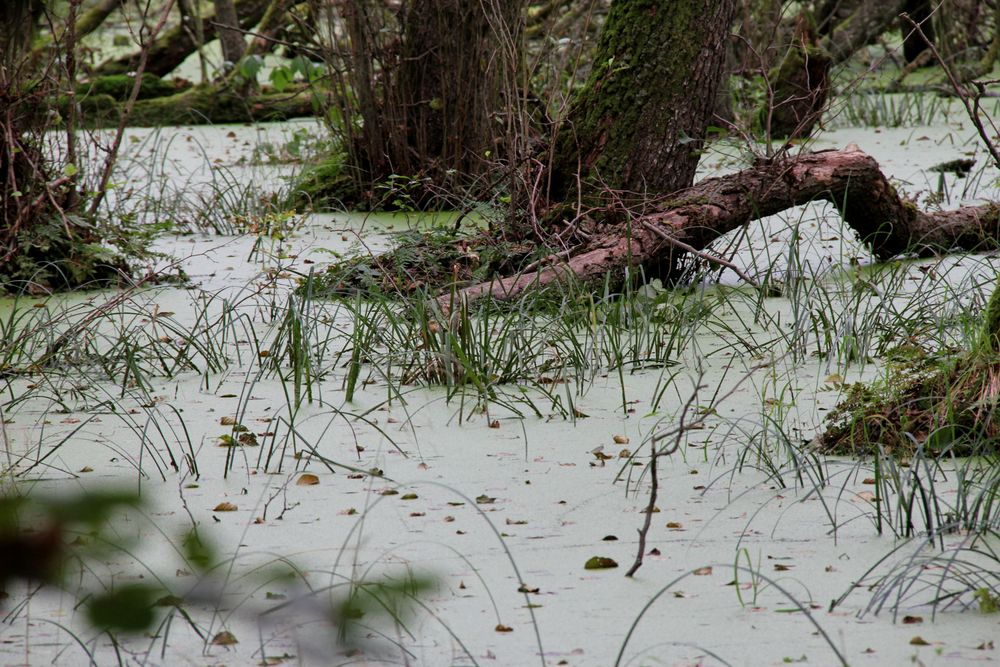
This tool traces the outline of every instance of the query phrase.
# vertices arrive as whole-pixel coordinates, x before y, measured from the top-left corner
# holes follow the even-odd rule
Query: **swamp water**
[[[293,295],[296,278],[342,254],[387,248],[385,230],[420,221],[398,216],[310,215],[284,240],[256,234],[165,237],[157,247],[179,260],[191,284],[0,303],[5,320],[26,313],[17,330],[37,329],[29,345],[42,351],[71,323],[88,317],[87,332],[40,376],[6,378],[1,402],[7,481],[39,495],[70,496],[84,490],[141,490],[142,508],[118,511],[110,528],[114,546],[68,575],[64,592],[12,587],[0,631],[2,664],[136,664],[707,665],[964,663],[995,660],[1000,615],[980,613],[974,590],[952,599],[941,558],[977,559],[954,548],[969,544],[963,532],[945,536],[945,553],[894,537],[891,519],[878,536],[871,462],[811,456],[805,446],[848,382],[880,376],[878,354],[909,336],[931,345],[962,345],[964,315],[983,303],[995,284],[996,258],[970,255],[876,267],[826,206],[816,205],[766,220],[723,242],[752,275],[781,279],[784,296],[765,298],[728,276],[674,293],[644,287],[637,311],[596,299],[571,344],[559,316],[511,316],[464,348],[522,369],[521,380],[499,384],[486,372],[471,383],[424,387],[428,364],[455,369],[455,359],[436,356],[405,337],[408,314],[390,316],[394,305],[320,301]],[[838,130],[827,133],[813,149],[858,143],[910,192],[941,198],[944,205],[999,196],[991,169],[939,180],[926,168],[976,150],[970,128],[953,125],[902,130]],[[265,191],[280,187],[278,169],[241,165],[265,133],[277,143],[309,124],[164,130],[163,187],[184,196],[218,187],[218,176]],[[114,637],[88,629],[78,597],[136,581],[155,583],[184,602],[160,608],[165,622],[150,636]],[[634,558],[648,496],[650,438],[681,420],[703,420],[684,433],[679,452],[659,460],[659,492],[644,564],[632,580],[622,575]],[[194,526],[216,557],[205,570],[192,564],[181,543]],[[937,475],[935,492],[946,507],[958,497],[948,462]],[[705,159],[705,172],[733,168],[721,150]],[[330,621],[336,612],[353,619],[350,636],[341,636]],[[616,560],[615,569],[584,569],[594,555]],[[996,588],[994,561],[984,560],[981,581]],[[177,359],[190,359],[192,368],[164,378]]]

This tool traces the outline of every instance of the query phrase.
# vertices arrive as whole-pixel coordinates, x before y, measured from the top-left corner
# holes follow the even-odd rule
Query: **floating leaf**
[[[405,501],[414,500],[418,499],[418,495],[415,493],[410,492],[412,493],[403,494],[400,499]]]
[[[911,615],[905,615],[902,620],[903,624],[919,624],[923,622],[923,618],[919,616]]]
[[[238,641],[234,634],[228,631],[221,631],[214,636],[211,641],[212,645],[229,646],[237,644]]]
[[[673,530],[683,530],[682,524],[678,522],[675,522],[671,521],[673,522],[668,522],[666,525],[667,528]]]
[[[931,644],[919,636],[914,636],[909,643],[910,645],[921,646],[928,646]]]
[[[705,566],[694,570],[693,574],[696,576],[705,576],[712,575],[713,571],[712,566]]]
[[[310,473],[304,473],[296,480],[296,485],[305,486],[318,485],[320,481],[317,475]]]
[[[506,633],[513,632],[513,628],[502,624],[497,624],[494,631],[501,633]]]
[[[629,444],[630,440],[628,436],[622,435],[613,435],[613,441],[617,444],[622,445]]]
[[[541,591],[539,587],[532,587],[526,584],[521,584],[518,589],[518,592],[522,593],[526,593],[537,594]]]
[[[238,424],[235,418],[231,416],[225,416],[220,419],[220,425],[227,426],[232,426]]]
[[[215,512],[234,512],[238,510],[238,508],[235,504],[227,502],[223,502],[215,506],[213,510]]]
[[[495,497],[491,497],[485,494],[478,495],[475,500],[477,504],[490,504],[494,503],[496,499]]]
[[[594,556],[587,560],[584,566],[586,570],[609,569],[618,567],[618,563],[614,560],[608,557]]]

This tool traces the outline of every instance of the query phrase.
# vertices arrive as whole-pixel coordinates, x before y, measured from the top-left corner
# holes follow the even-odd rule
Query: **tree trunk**
[[[831,61],[829,55],[818,46],[818,37],[810,25],[808,16],[801,15],[794,39],[781,63],[769,77],[772,84],[768,107],[762,111],[762,123],[768,137],[807,138],[824,112],[829,90],[829,72]]]
[[[165,76],[178,67],[186,58],[197,50],[198,44],[190,29],[180,24],[168,30],[163,31],[149,50],[147,71],[158,76]],[[235,7],[240,18],[239,26],[245,30],[250,30],[261,20],[270,0],[236,0]],[[100,76],[112,74],[120,74],[134,70],[139,58],[138,53],[103,62],[97,69],[96,74]],[[204,39],[207,43],[217,37],[214,14],[203,18],[204,28]]]
[[[607,274],[622,276],[627,268],[646,266],[655,276],[673,273],[683,255],[700,252],[722,235],[753,220],[813,201],[826,200],[836,206],[844,220],[881,260],[906,252],[930,255],[959,248],[981,251],[1000,247],[1000,206],[994,204],[933,213],[919,212],[911,202],[901,200],[872,157],[853,147],[840,151],[825,151],[760,165],[732,175],[707,179],[674,197],[648,205],[647,210],[634,217],[626,229],[624,225],[611,226],[566,258],[553,257],[537,270],[464,288],[457,293],[459,301],[472,301],[487,296],[500,300],[515,298],[528,289],[549,285],[570,276],[585,281],[602,279]],[[452,304],[452,295],[441,296],[438,301],[445,309]]]
[[[466,184],[495,169],[498,158],[512,158],[509,140],[525,139],[526,131],[518,119],[524,87],[520,81],[524,1],[484,2],[461,0],[411,0],[396,17],[402,41],[387,41],[386,14],[369,0],[352,0],[344,3],[345,25],[350,38],[344,119],[361,116],[361,131],[347,138],[358,177],[367,187],[394,174],[404,175],[414,184],[428,177],[435,187]]]
[[[249,46],[249,54],[262,54],[271,50],[273,45],[272,39],[282,29],[282,21],[289,10],[297,0],[272,0],[260,22],[257,31]]]
[[[903,9],[913,21],[920,25],[923,37],[918,31],[914,30],[911,24],[904,19],[900,19],[900,30],[904,37],[903,50],[905,62],[909,64],[915,62],[934,40],[934,27],[931,18],[933,13],[930,0],[907,0]],[[932,60],[927,60],[926,65],[934,64]]]
[[[246,46],[243,34],[237,29],[240,25],[239,17],[233,0],[212,0],[215,12],[215,21],[220,40],[224,63],[223,70],[227,71],[231,69],[242,59]]]
[[[555,139],[548,195],[551,202],[572,200],[580,182],[585,196],[605,189],[661,193],[674,192],[691,185],[724,69],[726,54],[725,44],[735,13],[735,0],[615,0],[605,23],[589,78],[573,102],[567,121],[562,124]]]
[[[847,18],[836,24],[824,38],[821,43],[823,50],[829,54],[833,64],[839,64],[844,62],[860,49],[872,43],[891,26],[910,0],[863,0]]]

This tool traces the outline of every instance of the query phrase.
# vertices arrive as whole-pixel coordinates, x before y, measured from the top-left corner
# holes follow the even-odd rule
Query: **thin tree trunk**
[[[238,63],[243,57],[246,47],[243,33],[238,30],[240,23],[238,14],[233,0],[212,0],[215,11],[215,21],[222,49],[223,59],[229,65],[223,67],[224,71],[230,69]]]
[[[196,0],[179,0],[178,7],[181,17],[181,26],[185,34],[193,44],[198,54],[200,77],[200,82],[204,84],[208,81],[207,61],[204,52],[204,23],[200,14],[200,3]]]

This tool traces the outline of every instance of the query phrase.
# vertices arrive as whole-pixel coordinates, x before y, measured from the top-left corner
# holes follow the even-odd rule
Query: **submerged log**
[[[853,145],[845,149],[816,152],[758,165],[731,175],[707,179],[673,197],[656,202],[625,225],[610,226],[580,247],[549,258],[540,269],[466,287],[438,299],[444,309],[459,301],[473,301],[483,297],[505,300],[517,297],[528,289],[545,286],[570,276],[586,281],[599,279],[609,273],[623,274],[628,267],[656,267],[661,274],[671,272],[685,253],[700,252],[725,233],[760,218],[813,201],[826,200],[835,206],[844,220],[880,260],[907,252],[925,256],[957,250],[982,250],[1000,247],[1000,205],[994,204],[961,208],[953,211],[921,212],[912,201],[902,199],[871,157]]]

